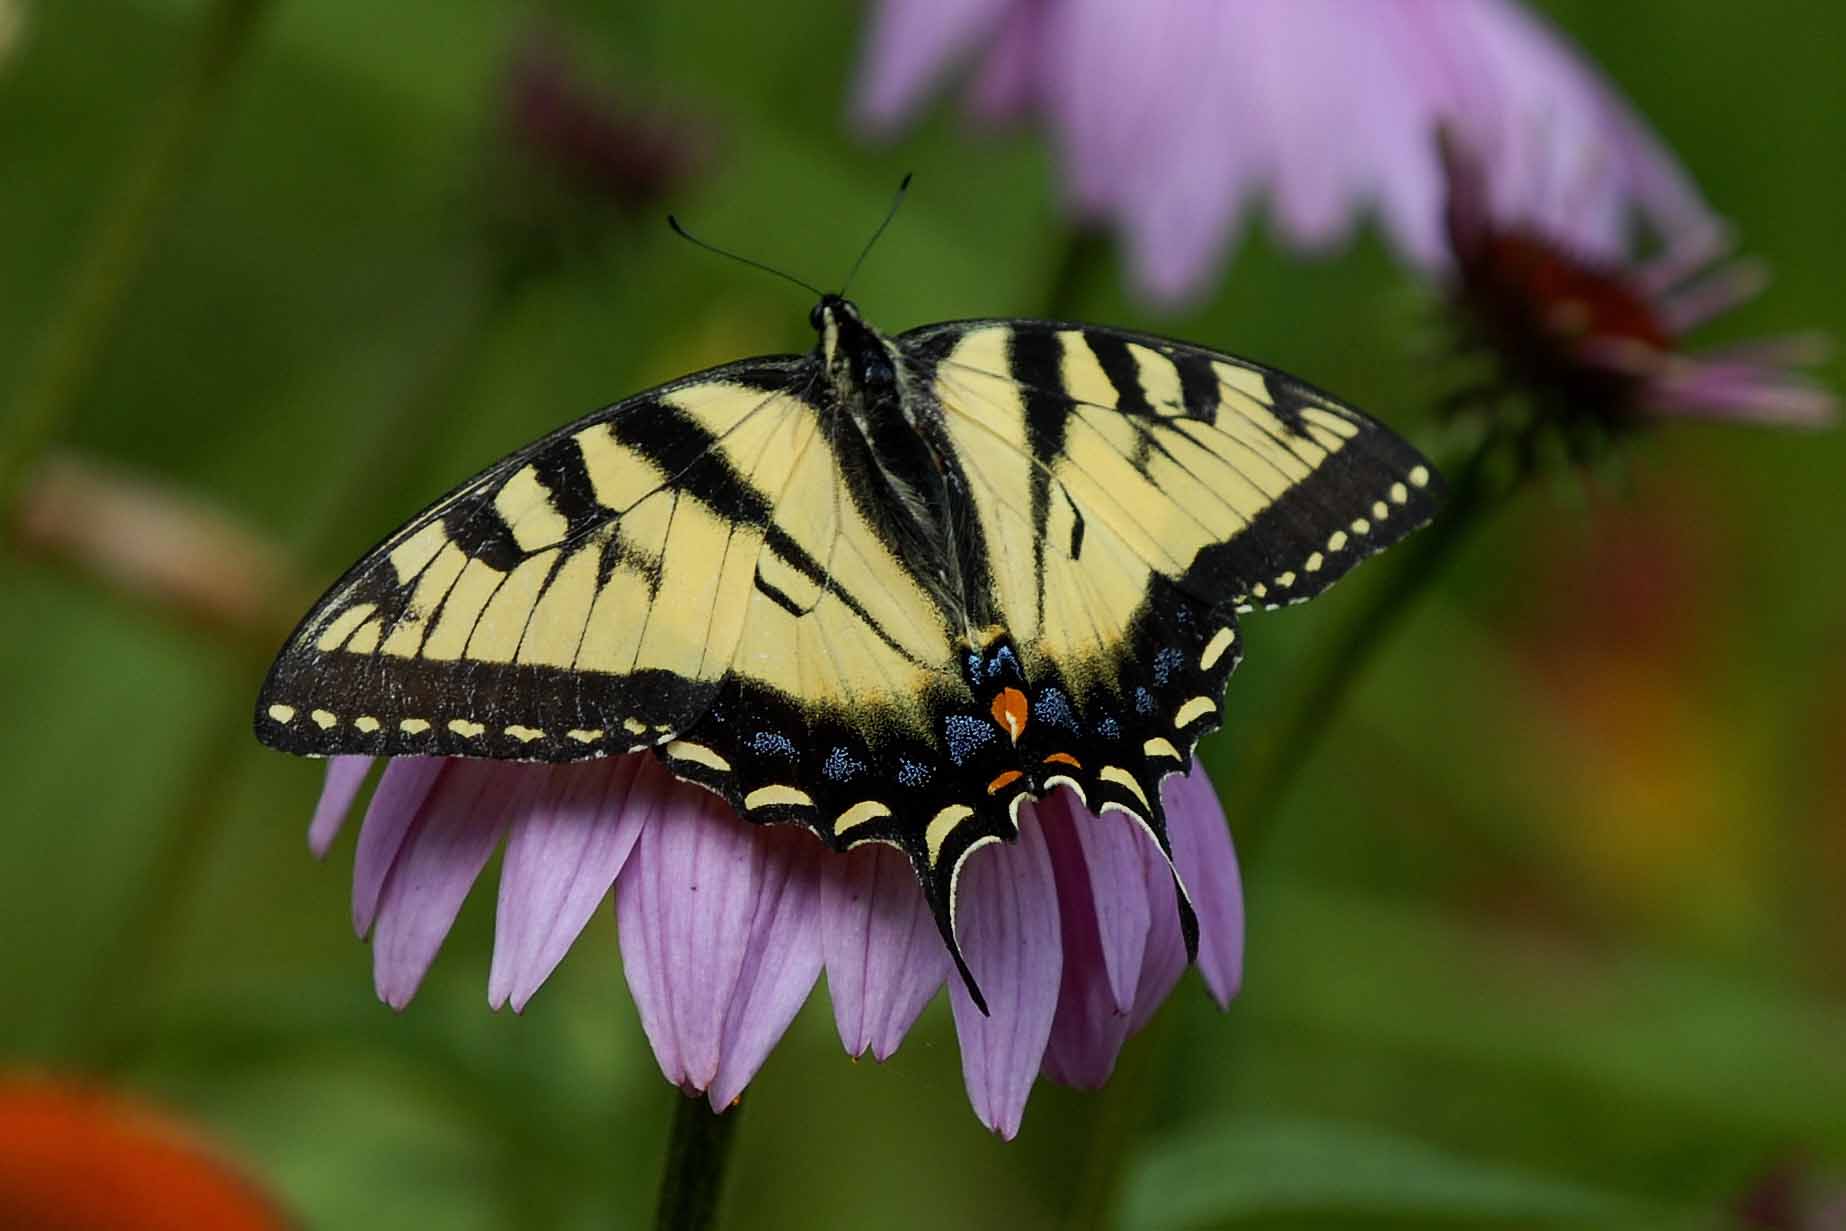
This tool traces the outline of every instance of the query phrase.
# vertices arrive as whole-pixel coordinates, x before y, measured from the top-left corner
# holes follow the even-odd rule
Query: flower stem
[[[1366,593],[1358,609],[1350,614],[1341,636],[1311,664],[1283,714],[1251,734],[1224,793],[1225,812],[1237,830],[1238,844],[1247,864],[1255,864],[1259,852],[1275,831],[1275,813],[1303,766],[1308,762],[1348,692],[1395,629],[1466,540],[1500,506],[1513,489],[1497,480],[1492,467],[1502,439],[1491,433],[1470,454],[1451,485],[1446,502],[1431,524],[1413,535],[1395,554],[1394,569]]]
[[[657,1231],[699,1231],[714,1226],[739,1111],[735,1105],[722,1115],[711,1110],[704,1096],[680,1097],[675,1113],[662,1179],[655,1223]]]
[[[1108,244],[1102,234],[1093,228],[1074,227],[1068,229],[1051,275],[1046,294],[1046,318],[1054,320],[1074,320],[1082,315],[1081,308],[1108,258]]]
[[[25,475],[73,410],[109,339],[121,304],[135,282],[185,168],[200,145],[228,85],[270,0],[218,0],[210,6],[187,67],[172,87],[69,282],[47,328],[0,439],[0,509],[12,508]]]

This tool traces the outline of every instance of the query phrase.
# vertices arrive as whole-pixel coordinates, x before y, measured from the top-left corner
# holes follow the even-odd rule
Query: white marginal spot
[[[380,721],[375,717],[367,715],[363,715],[354,719],[353,724],[356,729],[363,733],[369,734],[374,733],[380,729],[381,725]]]
[[[665,753],[670,759],[688,761],[703,765],[719,772],[730,772],[731,764],[715,751],[701,744],[688,741],[678,740],[666,744]]]
[[[280,704],[270,705],[267,711],[268,715],[272,720],[285,725],[291,722],[297,711],[294,707]]]
[[[1099,779],[1115,783],[1132,793],[1145,809],[1151,807],[1144,791],[1131,773],[1121,767],[1105,765],[1098,772]]]
[[[1267,587],[1264,583],[1257,583],[1251,587],[1251,594],[1258,599],[1265,598],[1268,592]]]
[[[412,717],[401,720],[398,726],[401,732],[411,735],[417,735],[426,732],[430,729],[431,724],[425,719]]]
[[[1305,571],[1312,573],[1319,571],[1324,561],[1323,553],[1316,551],[1310,555],[1304,565]]]
[[[1355,534],[1364,535],[1369,533],[1371,526],[1369,522],[1362,518],[1354,520],[1351,524],[1351,529]]]
[[[583,744],[589,744],[599,741],[605,734],[603,730],[599,729],[573,729],[567,732],[567,737]]]
[[[1235,640],[1235,631],[1228,626],[1219,629],[1206,646],[1200,658],[1200,670],[1210,670]]]
[[[1283,573],[1277,577],[1277,584],[1283,588],[1287,588],[1292,587],[1296,579],[1296,574],[1291,570]]]
[[[811,807],[813,802],[810,796],[804,792],[791,786],[780,784],[771,784],[756,789],[747,794],[744,800],[745,807],[749,810],[778,805],[786,805]]]
[[[1408,497],[1408,490],[1402,482],[1393,483],[1389,491],[1391,501],[1398,504],[1406,504]]]
[[[881,801],[867,800],[856,804],[843,811],[834,821],[833,829],[836,835],[842,835],[852,829],[864,824],[893,815],[891,809]]]
[[[1430,477],[1430,473],[1426,466],[1419,465],[1411,469],[1408,476],[1411,484],[1419,488],[1427,487]]]
[[[925,840],[929,861],[933,865],[939,861],[942,846],[947,838],[962,821],[974,813],[974,809],[966,804],[952,804],[943,808],[931,819],[926,828]]]
[[[1163,737],[1154,737],[1145,741],[1143,749],[1145,755],[1152,757],[1156,756],[1170,758],[1176,760],[1183,760],[1182,754],[1172,743]]]
[[[1376,501],[1372,506],[1372,512],[1374,520],[1382,522],[1387,519],[1390,511],[1388,506],[1382,501]]]
[[[324,730],[333,728],[337,722],[335,715],[324,709],[315,709],[310,713],[310,717],[313,722]]]
[[[1337,552],[1343,549],[1346,544],[1348,536],[1344,530],[1333,532],[1329,538],[1327,546],[1329,551]]]
[[[522,743],[529,743],[544,736],[543,730],[519,724],[514,724],[504,728],[504,734],[517,739]]]
[[[1196,696],[1185,702],[1176,713],[1174,717],[1174,725],[1176,729],[1182,729],[1198,718],[1217,710],[1216,702],[1208,696]]]
[[[622,725],[624,730],[635,735],[644,734],[648,729],[645,724],[634,718],[630,717],[623,720]]]
[[[448,730],[457,735],[472,739],[482,734],[486,729],[483,724],[465,719],[456,719],[450,721],[447,725]]]

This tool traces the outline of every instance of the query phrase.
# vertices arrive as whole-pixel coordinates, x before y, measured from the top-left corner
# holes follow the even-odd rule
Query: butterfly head
[[[870,408],[898,394],[898,381],[895,351],[888,339],[863,320],[855,304],[839,294],[825,294],[810,312],[810,323],[819,335],[819,353],[836,388],[851,401]]]

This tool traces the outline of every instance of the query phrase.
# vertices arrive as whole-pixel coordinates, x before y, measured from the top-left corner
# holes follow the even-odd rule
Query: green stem
[[[134,1033],[147,1017],[146,997],[163,949],[183,915],[200,871],[226,818],[248,730],[249,694],[245,678],[255,661],[241,657],[230,660],[227,679],[211,705],[203,746],[193,759],[172,808],[158,827],[159,844],[125,919],[93,960],[66,1036],[70,1051],[96,1072],[118,1071],[129,1063],[145,1038]]]
[[[1099,231],[1091,228],[1073,228],[1068,230],[1049,283],[1046,295],[1046,319],[1079,320],[1089,292],[1102,272],[1109,254],[1107,241]]]
[[[657,1231],[702,1231],[715,1225],[726,1167],[740,1110],[735,1105],[723,1114],[712,1112],[704,1096],[680,1097],[674,1116],[657,1207],[656,1224]]]
[[[201,144],[226,89],[270,0],[216,0],[207,14],[187,68],[173,86],[75,270],[50,321],[0,439],[0,509],[12,508],[28,471],[74,409],[107,344],[121,306],[145,262],[153,240],[178,188],[180,177]]]
[[[1283,715],[1251,733],[1222,799],[1226,813],[1237,830],[1239,846],[1247,866],[1257,863],[1257,853],[1275,830],[1275,812],[1330,726],[1346,695],[1399,624],[1460,547],[1511,492],[1492,473],[1501,438],[1490,434],[1464,462],[1436,519],[1396,550],[1392,570],[1365,594],[1335,643],[1312,663]]]

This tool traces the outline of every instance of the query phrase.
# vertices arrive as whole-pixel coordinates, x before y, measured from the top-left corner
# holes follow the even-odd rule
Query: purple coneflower
[[[1557,32],[1509,0],[1262,0],[1150,0],[1134,7],[1102,0],[881,0],[875,8],[853,108],[872,132],[889,132],[911,115],[954,60],[978,57],[969,98],[976,115],[994,121],[1032,114],[1048,128],[1063,165],[1067,206],[1079,219],[1119,229],[1134,280],[1145,294],[1165,301],[1195,294],[1209,283],[1254,199],[1267,195],[1282,239],[1299,247],[1323,247],[1346,236],[1359,213],[1374,207],[1399,250],[1423,268],[1443,268],[1442,177],[1430,136],[1443,123],[1464,122],[1515,156],[1508,163],[1555,181],[1557,169],[1537,157],[1604,164],[1593,191],[1551,218],[1576,250],[1600,257],[1623,252],[1636,211],[1663,229],[1694,226],[1707,216],[1696,190],[1647,126]],[[1530,186],[1509,180],[1494,185],[1497,200],[1531,200]]]
[[[559,767],[434,758],[392,760],[378,780],[359,835],[354,874],[354,923],[359,935],[372,934],[377,993],[396,1009],[410,1001],[478,875],[503,837],[506,843],[489,988],[489,1003],[523,1009],[613,887],[623,965],[645,1031],[666,1079],[724,1109],[743,1091],[825,970],[841,1041],[850,1055],[889,1058],[927,1003],[948,983],[970,1102],[990,1129],[1012,1138],[1037,1074],[1083,1088],[1104,1083],[1126,1038],[1145,1024],[1182,975],[1186,962],[1167,864],[1137,825],[1084,810],[1065,790],[1022,812],[1019,842],[989,847],[973,856],[959,884],[959,939],[992,1011],[982,1016],[957,977],[905,856],[877,845],[832,855],[807,831],[747,824],[715,795],[675,780],[650,754]],[[1200,917],[1199,967],[1214,998],[1226,1005],[1240,984],[1243,925],[1239,872],[1222,811],[1201,768],[1164,788],[1175,861]],[[326,853],[368,774],[368,757],[334,758],[309,834],[315,854]]]
[[[1820,358],[1826,348],[1814,337],[1774,339],[1692,353],[1682,350],[1683,335],[1753,297],[1765,282],[1760,266],[1726,259],[1727,246],[1721,226],[1697,224],[1664,230],[1658,253],[1644,260],[1625,255],[1599,256],[1582,248],[1544,212],[1503,203],[1489,190],[1500,170],[1468,139],[1446,130],[1438,144],[1447,180],[1446,228],[1452,256],[1451,294],[1461,323],[1491,351],[1503,372],[1505,386],[1535,396],[1551,418],[1570,424],[1591,423],[1613,433],[1656,417],[1693,417],[1816,426],[1832,419],[1834,397],[1793,372],[1794,366]],[[1537,199],[1574,196],[1591,189],[1581,180]]]

